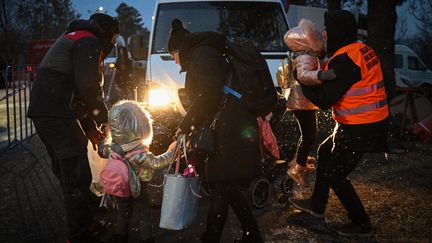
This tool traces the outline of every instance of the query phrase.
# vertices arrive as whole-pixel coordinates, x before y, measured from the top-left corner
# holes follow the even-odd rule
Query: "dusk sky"
[[[80,14],[82,18],[86,19],[100,7],[102,7],[107,10],[107,14],[115,16],[116,14],[115,10],[119,5],[119,4],[123,2],[137,9],[140,13],[142,17],[144,25],[149,29],[151,28],[151,17],[152,17],[155,5],[155,0],[72,0],[73,6],[76,11]]]
[[[100,7],[102,7],[107,10],[107,14],[113,15],[117,15],[115,10],[119,5],[120,3],[124,2],[129,5],[135,7],[140,13],[142,17],[144,25],[149,29],[151,29],[151,23],[155,5],[156,0],[72,0],[73,5],[76,11],[80,14],[82,18],[87,18]],[[398,22],[396,26],[396,37],[399,33],[400,24],[404,23],[408,25],[407,35],[414,35],[417,31],[416,22],[414,18],[408,11],[408,4],[407,2],[397,7],[397,13],[399,17]],[[359,11],[364,14],[367,12],[367,5],[364,4],[364,6],[360,7]]]

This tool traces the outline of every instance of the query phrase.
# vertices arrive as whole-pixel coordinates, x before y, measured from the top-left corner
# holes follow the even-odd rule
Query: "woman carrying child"
[[[321,33],[317,31],[314,23],[306,19],[301,19],[299,25],[289,30],[284,37],[284,41],[291,51],[290,56],[292,59],[292,72],[287,75],[293,75],[290,87],[290,92],[287,99],[287,108],[292,110],[298,122],[301,134],[298,143],[296,153],[293,159],[289,164],[288,174],[302,187],[308,187],[309,184],[306,178],[306,174],[315,170],[313,163],[314,159],[309,154],[316,139],[317,131],[317,107],[308,100],[303,94],[299,82],[306,85],[319,85],[325,80],[330,80],[336,78],[332,70],[326,71],[321,70],[322,66],[320,60],[324,55],[324,43]]]

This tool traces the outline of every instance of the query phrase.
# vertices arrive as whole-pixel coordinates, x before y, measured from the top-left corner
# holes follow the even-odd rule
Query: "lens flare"
[[[172,101],[169,90],[163,89],[151,89],[149,93],[149,105],[152,106],[157,106],[157,107],[169,105]]]

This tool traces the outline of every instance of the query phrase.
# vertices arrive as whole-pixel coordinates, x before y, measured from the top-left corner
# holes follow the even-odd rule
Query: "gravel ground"
[[[402,143],[405,149],[396,151],[387,158],[382,154],[368,154],[350,177],[373,222],[374,237],[364,239],[352,238],[338,236],[332,229],[335,224],[347,222],[346,212],[333,193],[331,194],[325,220],[318,220],[308,215],[293,209],[287,201],[289,195],[281,193],[277,184],[273,184],[272,200],[265,208],[253,210],[267,242],[431,242],[432,229],[430,226],[432,222],[432,142],[421,142],[411,138]],[[58,184],[49,172],[48,160],[45,150],[38,137],[36,135],[23,145],[38,157],[38,163],[22,145],[16,147],[0,157],[0,184],[1,190],[0,205],[0,242],[22,242],[26,239],[45,239],[48,243],[56,240],[46,238],[49,227],[60,234],[64,229],[64,211],[52,210],[58,200],[52,196],[58,193]],[[205,227],[205,218],[207,207],[206,199],[201,200],[199,218],[188,229],[181,231],[172,231],[159,229],[158,224],[160,196],[160,191],[153,189],[154,201],[155,206],[152,210],[155,242],[199,242],[199,238]],[[28,187],[42,179],[37,174],[45,175],[45,183],[51,183],[52,193],[37,194],[44,209],[38,209],[38,200],[28,204],[17,203],[26,201],[25,196],[32,197],[29,191],[21,190],[17,185]],[[238,220],[230,213],[221,242],[230,242],[241,234]],[[110,212],[102,209],[95,209],[96,217],[110,223]],[[300,197],[308,197],[310,190],[301,190],[295,185],[293,195]],[[130,242],[135,242],[138,229],[132,225]],[[110,226],[102,238],[109,238]],[[44,191],[34,184],[34,191]],[[314,174],[309,177],[313,180]]]

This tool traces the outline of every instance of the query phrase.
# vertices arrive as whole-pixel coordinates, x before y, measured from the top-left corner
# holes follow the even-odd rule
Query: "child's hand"
[[[105,138],[111,137],[110,136],[111,132],[110,128],[108,124],[103,124],[102,127],[101,131],[102,131]]]
[[[175,134],[176,137],[179,137],[182,133],[183,135],[183,132],[181,128],[178,128]]]
[[[175,141],[171,143],[168,148],[167,151],[172,152],[174,152],[175,146],[176,148],[177,141]]]

